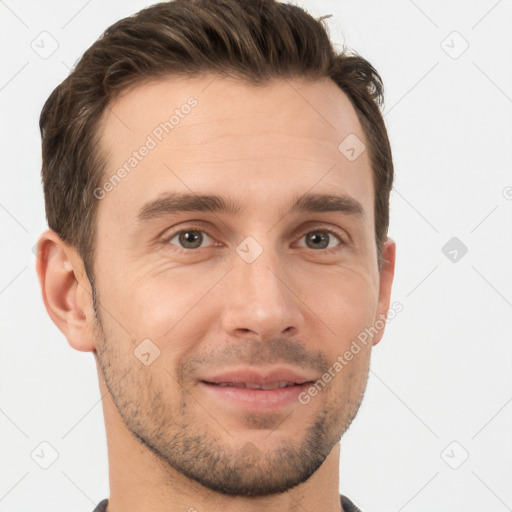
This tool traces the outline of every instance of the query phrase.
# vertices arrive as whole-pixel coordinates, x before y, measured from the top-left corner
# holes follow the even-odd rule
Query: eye
[[[332,250],[337,250],[339,245],[344,245],[343,241],[339,235],[333,231],[329,229],[315,229],[317,230],[310,231],[305,234],[301,238],[305,238],[306,247],[312,249],[316,250],[320,249],[329,252]],[[338,242],[336,245],[336,241]]]
[[[176,232],[167,237],[164,241],[165,244],[172,245],[179,252],[185,252],[199,249],[207,247],[206,243],[216,246],[221,244],[217,243],[214,239],[203,230],[190,227]],[[346,244],[338,233],[330,229],[324,228],[309,231],[300,237],[301,240],[305,238],[305,245],[297,244],[300,246],[315,250],[321,250],[328,253],[332,251],[336,251]]]
[[[167,243],[174,245],[178,245],[178,250],[191,250],[200,248],[205,240],[207,241],[208,239],[213,240],[207,233],[202,230],[196,229],[184,229],[172,234],[170,238],[167,238]],[[173,242],[174,239],[177,242]]]

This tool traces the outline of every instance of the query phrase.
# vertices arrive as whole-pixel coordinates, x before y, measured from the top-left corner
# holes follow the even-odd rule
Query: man
[[[372,346],[382,339],[394,272],[395,244],[387,235],[393,169],[390,147],[379,107],[382,97],[381,77],[363,57],[335,52],[323,25],[299,7],[269,0],[181,1],[157,4],[113,25],[85,54],[67,79],[53,91],[42,110],[43,180],[49,230],[40,236],[37,269],[46,310],[74,349],[95,354],[103,403],[109,457],[110,497],[99,504],[96,512],[175,511],[358,511],[349,499],[339,494],[339,440],[357,413],[366,386]]]

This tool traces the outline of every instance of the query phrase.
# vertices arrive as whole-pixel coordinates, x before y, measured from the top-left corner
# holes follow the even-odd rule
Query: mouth
[[[263,384],[259,384],[254,382],[215,382],[201,381],[207,384],[220,387],[231,387],[248,389],[259,390],[270,390],[287,388],[297,386],[302,386],[305,384],[312,384],[312,381],[308,381],[301,383],[282,381],[272,382]]]
[[[299,404],[298,396],[317,380],[314,375],[303,374],[288,368],[275,368],[266,372],[247,367],[241,369],[228,371],[218,375],[204,378],[199,381],[200,386],[212,401],[218,406],[233,412],[237,412],[241,410],[255,412],[273,412],[290,408]]]

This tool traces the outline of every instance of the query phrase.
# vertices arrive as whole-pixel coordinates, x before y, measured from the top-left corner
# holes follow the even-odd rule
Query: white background
[[[385,83],[385,117],[394,154],[396,179],[391,201],[390,235],[397,243],[397,268],[392,299],[403,303],[403,310],[388,326],[383,341],[374,349],[367,391],[358,416],[342,440],[340,491],[350,497],[364,512],[506,511],[512,508],[512,449],[511,324],[512,292],[511,259],[512,158],[512,2],[504,0],[460,1],[296,1],[315,16],[334,14],[328,21],[333,41],[354,48],[376,67]],[[1,346],[0,463],[0,511],[90,511],[109,494],[106,442],[94,355],[73,350],[49,318],[42,303],[32,249],[46,225],[40,176],[41,152],[38,118],[45,99],[69,72],[80,56],[110,24],[154,2],[81,0],[36,2],[5,0],[0,1],[1,68],[0,197],[1,252],[0,283]],[[45,440],[56,449],[60,457],[47,470],[37,466],[30,454]],[[44,60],[30,47],[45,30],[59,43],[56,51]],[[455,236],[469,249],[454,263],[441,250]]]

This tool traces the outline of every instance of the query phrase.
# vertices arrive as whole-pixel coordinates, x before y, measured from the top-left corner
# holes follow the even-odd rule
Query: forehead
[[[279,204],[283,193],[296,197],[302,191],[337,193],[350,192],[367,200],[370,209],[372,181],[368,151],[364,151],[355,159],[347,158],[346,148],[351,145],[358,152],[365,148],[366,140],[355,110],[344,92],[329,78],[313,82],[277,79],[263,86],[209,74],[194,78],[166,78],[141,84],[124,92],[106,109],[101,129],[101,150],[109,163],[101,186],[108,189],[99,211],[113,209],[135,219],[139,206],[161,193],[173,191],[192,193],[219,193],[227,189],[237,189],[248,201]]]
[[[230,132],[235,125],[253,137],[262,132],[288,130],[291,136],[310,136],[316,131],[319,139],[332,136],[336,139],[348,133],[353,133],[364,140],[364,135],[355,111],[346,94],[331,80],[326,78],[312,82],[301,80],[275,79],[260,86],[236,79],[207,74],[195,78],[171,77],[153,80],[136,85],[123,91],[104,111],[101,133],[105,149],[129,150],[134,137],[144,134],[152,134],[160,126],[170,122],[174,136],[179,131],[184,136],[190,134],[190,128],[201,124],[202,141],[207,142],[210,130],[214,130],[216,135]],[[173,139],[168,137],[164,144],[171,144]],[[164,128],[164,136],[168,134]],[[158,132],[153,137],[158,138]]]

